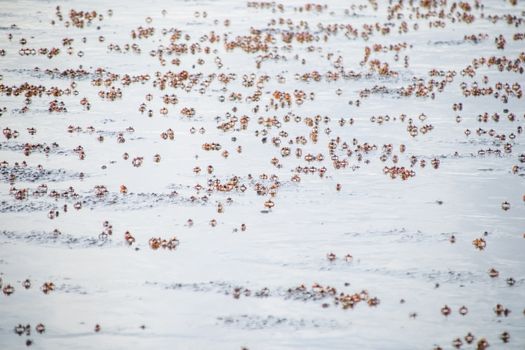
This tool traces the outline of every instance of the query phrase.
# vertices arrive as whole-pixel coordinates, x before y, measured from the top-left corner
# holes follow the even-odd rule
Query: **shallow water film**
[[[525,349],[525,341],[525,61],[525,0],[441,0],[269,1],[197,0],[189,1],[14,0],[0,2],[0,312],[0,349],[428,349]]]

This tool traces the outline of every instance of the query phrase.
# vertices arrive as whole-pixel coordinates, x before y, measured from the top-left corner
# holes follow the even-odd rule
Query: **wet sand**
[[[525,343],[525,146],[522,129],[525,125],[524,3],[508,1],[467,1],[456,7],[404,2],[399,7],[378,1],[330,1],[325,3],[213,1],[139,2],[68,1],[62,4],[32,0],[2,2],[0,33],[0,239],[0,349],[166,349],[484,349],[523,349]]]

